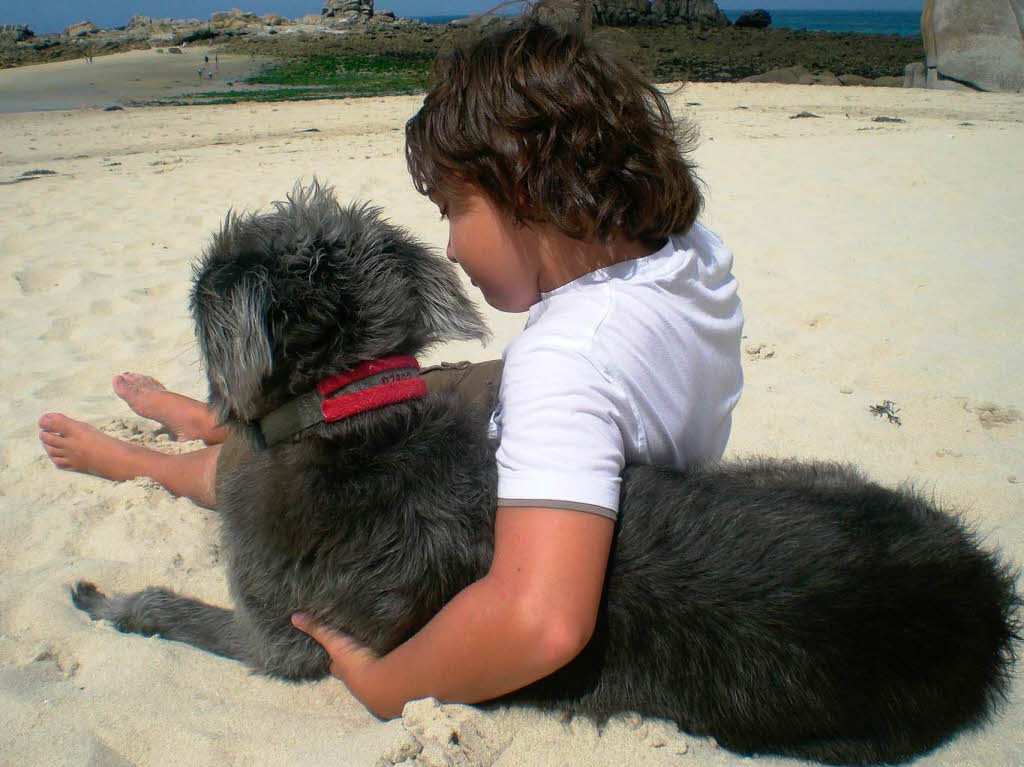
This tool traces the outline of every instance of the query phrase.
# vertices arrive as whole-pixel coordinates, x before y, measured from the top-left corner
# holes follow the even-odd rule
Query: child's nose
[[[454,263],[458,263],[452,244],[451,239],[449,239],[446,251],[446,255],[449,260]]]

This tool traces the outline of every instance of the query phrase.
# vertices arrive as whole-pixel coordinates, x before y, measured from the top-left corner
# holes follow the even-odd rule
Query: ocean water
[[[772,26],[778,28],[801,29],[812,31],[845,32],[853,32],[867,34],[891,34],[903,36],[920,36],[920,12],[910,11],[886,11],[784,10],[774,10],[766,7],[772,18]],[[734,21],[744,12],[741,10],[723,10],[730,21]]]
[[[814,31],[843,32],[853,32],[869,34],[892,34],[904,36],[918,36],[920,32],[920,12],[880,11],[786,10],[774,10],[767,8],[772,17],[772,26],[779,28],[802,29]],[[427,23],[443,24],[465,16],[421,16],[416,18]],[[725,9],[725,15],[734,22],[744,11]]]

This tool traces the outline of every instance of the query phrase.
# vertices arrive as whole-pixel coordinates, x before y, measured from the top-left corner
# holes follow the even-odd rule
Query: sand
[[[268,58],[237,54],[225,54],[206,46],[177,47],[178,53],[167,53],[168,48],[141,50],[95,57],[90,62],[85,58],[0,70],[0,113],[133,105],[161,100],[186,99],[194,93],[243,91],[251,87],[238,82],[267,63]]]
[[[490,711],[425,701],[409,705],[403,720],[379,723],[334,680],[296,686],[250,674],[238,664],[175,643],[119,634],[73,608],[67,584],[86,577],[113,591],[162,584],[220,604],[227,600],[215,515],[145,480],[117,483],[55,470],[38,446],[38,414],[56,409],[157,449],[184,450],[112,395],[109,377],[123,370],[147,371],[178,391],[202,398],[204,389],[186,306],[190,265],[228,208],[258,208],[283,195],[297,178],[329,180],[344,198],[372,199],[396,220],[438,248],[446,243],[446,226],[409,183],[402,160],[402,125],[418,104],[416,96],[291,104],[0,114],[0,182],[16,181],[28,170],[52,170],[53,174],[0,187],[0,389],[0,762],[24,765],[444,764],[461,765],[790,765],[770,757],[747,761],[661,722],[621,716],[602,730],[530,711]],[[1021,97],[942,92],[765,85],[693,85],[670,97],[674,110],[697,118],[705,136],[696,156],[709,191],[705,221],[732,246],[745,307],[745,393],[737,411],[729,455],[759,453],[851,460],[885,483],[911,480],[979,525],[990,543],[1024,562],[1024,355],[1020,353],[1023,222],[1020,206],[1024,160],[1024,102]],[[981,733],[963,736],[920,761],[922,765],[998,767],[1024,763],[1024,705],[1018,683],[1005,713]],[[496,334],[492,345],[460,344],[436,350],[424,361],[493,358],[520,328],[524,317],[487,312]],[[902,426],[872,415],[869,406],[894,401]],[[900,117],[905,123],[873,123],[876,116]],[[821,118],[789,119],[805,109]]]

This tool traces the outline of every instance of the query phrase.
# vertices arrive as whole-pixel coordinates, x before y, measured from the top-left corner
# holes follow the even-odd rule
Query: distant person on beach
[[[370,710],[384,718],[399,716],[406,701],[429,696],[452,702],[479,702],[518,689],[564,666],[588,643],[594,629],[618,510],[621,471],[627,463],[683,467],[721,457],[742,386],[740,365],[741,309],[729,251],[715,234],[696,222],[703,199],[688,156],[690,132],[673,120],[663,95],[624,60],[597,46],[583,24],[548,23],[548,3],[528,7],[521,19],[440,57],[422,107],[406,124],[406,159],[415,185],[449,222],[448,258],[460,265],[491,306],[503,312],[530,312],[526,328],[507,347],[491,424],[499,476],[493,562],[487,575],[461,592],[409,640],[381,658],[297,612],[292,623],[321,642],[332,658],[331,669]],[[150,377],[128,374],[114,378],[114,389],[137,413],[164,423],[179,438],[203,439],[210,446],[184,455],[164,455],[116,440],[62,414],[48,413],[39,418],[43,447],[57,466],[115,479],[150,476],[173,492],[214,508],[219,443],[232,437],[201,403],[168,391]]]

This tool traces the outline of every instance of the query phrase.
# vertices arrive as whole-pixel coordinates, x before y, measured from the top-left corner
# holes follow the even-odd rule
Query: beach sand
[[[0,716],[0,762],[23,765],[388,765],[682,765],[797,764],[773,758],[742,759],[664,723],[620,716],[603,729],[531,711],[411,703],[403,720],[379,723],[334,680],[297,686],[251,674],[239,664],[161,639],[122,635],[72,607],[67,585],[83,577],[115,592],[159,584],[223,605],[228,600],[217,535],[217,516],[144,480],[116,483],[56,470],[40,449],[35,419],[44,411],[61,410],[114,434],[165,450],[185,450],[129,411],[110,389],[110,375],[130,369],[155,375],[170,388],[201,398],[205,390],[186,306],[191,264],[228,209],[262,208],[313,175],[336,185],[340,199],[369,199],[434,247],[446,245],[446,224],[409,183],[402,156],[402,128],[420,98],[394,97],[320,102],[0,114],[0,182],[18,181],[28,170],[54,173],[0,187],[0,358]],[[744,344],[746,390],[737,411],[728,455],[760,453],[853,461],[883,483],[912,481],[980,526],[989,544],[1024,562],[1024,356],[1021,352],[1023,103],[1019,96],[881,89],[707,84],[671,94],[673,110],[694,116],[704,133],[696,158],[709,192],[704,220],[732,246],[747,319]],[[986,730],[958,738],[918,764],[995,767],[1024,764],[1024,704],[1018,682],[1006,711]],[[454,343],[423,361],[494,358],[525,320],[487,310],[496,336],[490,346]],[[903,425],[872,416],[869,406],[893,400]],[[874,123],[877,116],[901,117],[905,123]],[[821,118],[790,119],[803,110]]]
[[[187,98],[195,93],[240,91],[252,88],[238,82],[267,63],[270,59],[240,54],[224,54],[213,48],[204,46],[177,47],[178,53],[167,53],[168,48],[141,50],[94,57],[91,63],[83,58],[0,70],[0,113],[94,108]]]

